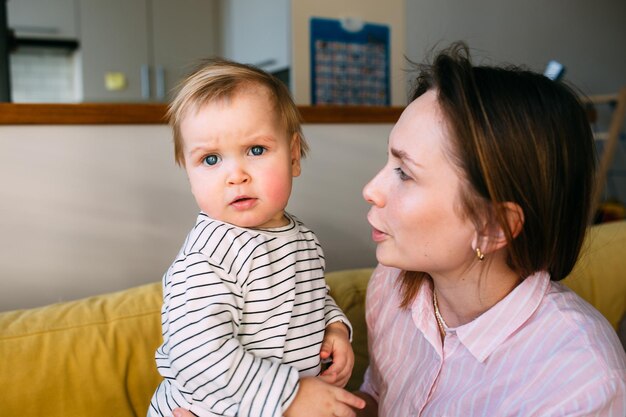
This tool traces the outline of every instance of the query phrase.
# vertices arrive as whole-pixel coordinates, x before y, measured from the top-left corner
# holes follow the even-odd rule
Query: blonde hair
[[[242,64],[223,59],[208,59],[200,62],[196,69],[182,81],[175,97],[169,106],[166,117],[173,131],[175,160],[178,165],[184,166],[183,141],[181,130],[182,121],[190,112],[195,111],[200,107],[216,100],[229,99],[242,90],[245,86],[259,86],[267,91],[278,115],[285,127],[289,138],[296,137],[299,144],[301,158],[305,157],[309,149],[302,133],[301,125],[302,121],[300,114],[286,86],[279,80],[270,74],[250,65]]]

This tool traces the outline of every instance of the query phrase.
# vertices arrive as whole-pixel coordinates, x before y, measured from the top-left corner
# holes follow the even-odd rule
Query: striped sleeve
[[[334,299],[330,296],[328,287],[326,287],[327,294],[325,300],[325,323],[326,327],[332,323],[337,322],[341,322],[345,324],[348,329],[350,342],[352,342],[353,331],[352,326],[348,319],[343,312],[337,305]]]
[[[297,390],[299,376],[297,370],[290,366],[256,356],[246,351],[235,337],[241,322],[243,303],[242,291],[235,279],[223,271],[220,266],[212,264],[202,253],[192,253],[187,255],[174,274],[184,274],[184,279],[174,279],[169,296],[169,324],[167,346],[171,363],[171,371],[182,391],[192,397],[191,411],[198,415],[207,415],[207,410],[218,415],[236,415],[244,417],[277,417],[282,415],[283,409],[289,405]]]

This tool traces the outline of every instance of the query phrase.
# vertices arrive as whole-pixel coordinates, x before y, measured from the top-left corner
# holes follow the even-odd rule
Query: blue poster
[[[311,44],[311,94],[313,106],[326,104],[343,105],[390,106],[390,77],[389,52],[390,30],[388,25],[365,23],[349,26],[345,21],[334,19],[312,18],[310,22]]]

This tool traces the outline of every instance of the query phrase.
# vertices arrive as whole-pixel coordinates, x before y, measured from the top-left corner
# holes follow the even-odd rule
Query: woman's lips
[[[372,234],[371,232],[372,240],[377,243],[384,241],[388,236],[386,233],[375,227],[373,222],[372,219],[372,212],[371,209],[367,216],[368,223],[369,223],[372,228]]]
[[[372,230],[372,240],[377,243],[384,241],[388,236],[387,234],[373,227]]]

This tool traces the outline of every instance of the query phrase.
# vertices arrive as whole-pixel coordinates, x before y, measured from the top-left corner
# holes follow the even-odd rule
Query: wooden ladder
[[[600,207],[602,196],[607,178],[608,171],[611,167],[626,115],[626,85],[616,94],[589,96],[582,101],[594,107],[605,104],[614,104],[615,106],[611,116],[608,131],[595,133],[595,139],[605,141],[596,176],[596,182],[592,197],[592,212],[594,212]]]

